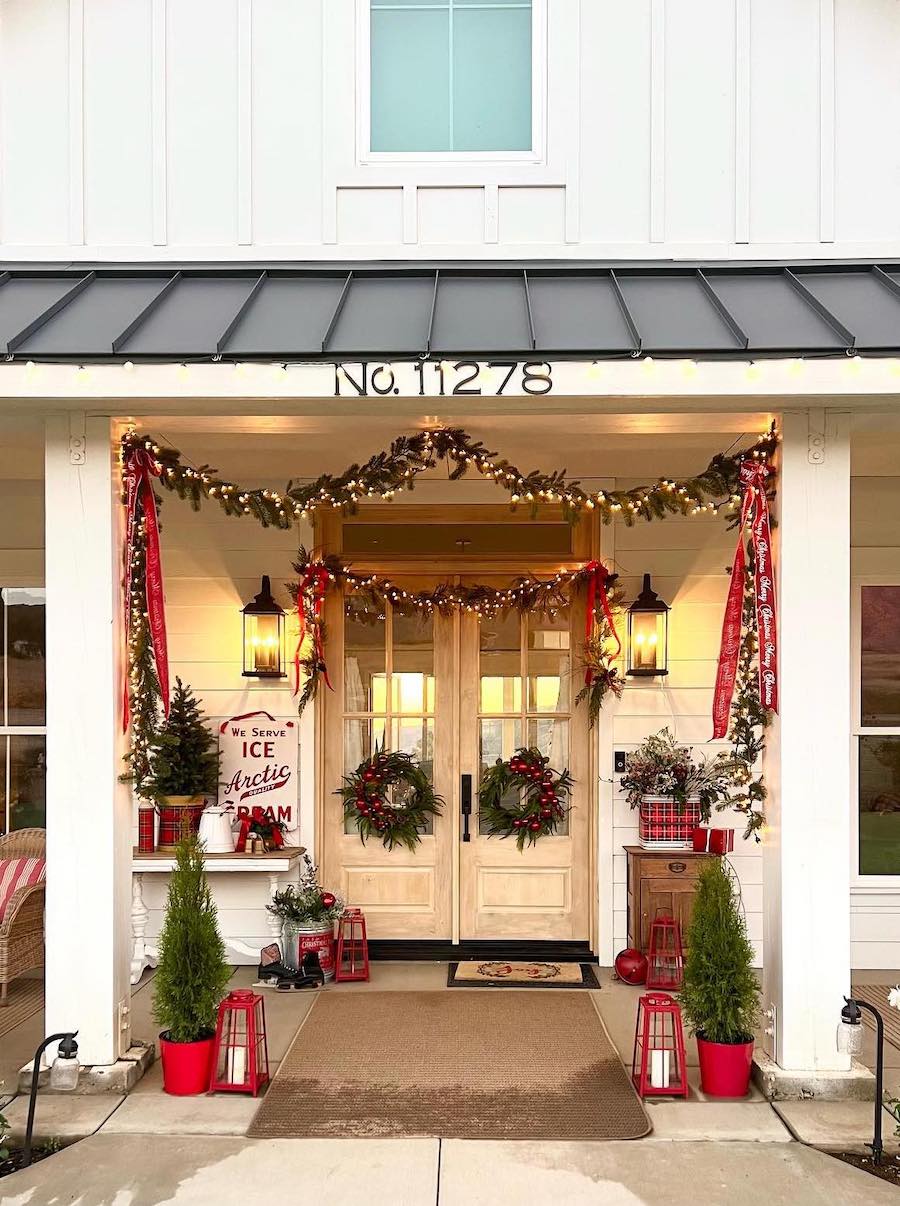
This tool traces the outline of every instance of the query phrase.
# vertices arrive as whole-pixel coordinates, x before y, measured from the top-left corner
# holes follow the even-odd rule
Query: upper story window
[[[374,153],[525,153],[533,151],[533,0],[371,0],[370,55],[370,150]]]

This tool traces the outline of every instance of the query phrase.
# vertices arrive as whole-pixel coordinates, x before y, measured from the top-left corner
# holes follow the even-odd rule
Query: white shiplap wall
[[[545,147],[538,162],[363,162],[359,96],[368,0],[28,0],[2,0],[0,15],[0,255],[10,258],[82,257],[87,259],[437,256],[694,257],[900,254],[900,99],[900,4],[882,0],[534,0],[546,23]]]
[[[629,599],[640,589],[640,575],[651,572],[655,591],[671,606],[669,625],[669,675],[663,680],[631,681],[621,699],[604,709],[600,733],[602,775],[611,773],[614,750],[632,751],[644,738],[666,726],[698,756],[727,749],[726,743],[711,743],[711,709],[723,612],[736,538],[722,518],[700,516],[689,518],[667,518],[664,523],[637,523],[633,528],[617,525],[604,534],[604,555],[613,558]],[[627,882],[625,845],[637,844],[637,822],[614,778],[613,784],[601,786],[601,850],[607,809],[611,809],[615,952],[627,945]],[[732,863],[739,878],[750,938],[762,964],[762,848],[754,839],[742,840],[744,827],[741,816],[730,811],[716,814],[712,823],[737,829]],[[637,482],[618,482],[617,486],[629,487]]]
[[[289,678],[278,684],[242,678],[242,607],[259,591],[261,574],[269,573],[276,597],[288,611],[291,602],[282,584],[292,579],[290,566],[302,538],[296,529],[286,533],[260,527],[254,520],[226,518],[217,507],[206,505],[196,514],[187,503],[167,495],[162,512],[163,554],[171,680],[177,675],[191,685],[207,717],[217,720],[262,709],[280,718],[296,718],[296,702],[291,693]],[[270,940],[264,904],[269,887],[265,874],[212,874],[210,880],[219,913],[220,927],[231,957],[244,962]],[[300,745],[300,822],[302,843],[313,849],[314,782],[313,777],[314,735],[313,708],[309,708],[301,721],[298,737]],[[168,877],[148,874],[144,877],[143,896],[150,913],[147,929],[148,944],[153,947],[163,920]],[[292,653],[297,626],[288,624],[288,648]]]

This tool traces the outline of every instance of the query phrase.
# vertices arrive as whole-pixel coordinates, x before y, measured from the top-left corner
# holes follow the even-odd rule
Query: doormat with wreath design
[[[476,986],[525,988],[529,987],[575,989],[583,988],[598,990],[600,985],[593,968],[590,964],[545,961],[475,960],[450,963],[448,974],[448,986],[472,988]]]

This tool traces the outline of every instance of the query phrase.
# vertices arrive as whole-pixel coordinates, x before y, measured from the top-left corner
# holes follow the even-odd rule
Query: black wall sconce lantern
[[[243,676],[259,678],[285,678],[285,612],[272,596],[269,576],[265,574],[262,578],[261,591],[243,609]]]
[[[628,661],[627,674],[634,676],[661,676],[667,674],[668,617],[669,607],[651,588],[651,574],[644,574],[641,592],[628,609]]]

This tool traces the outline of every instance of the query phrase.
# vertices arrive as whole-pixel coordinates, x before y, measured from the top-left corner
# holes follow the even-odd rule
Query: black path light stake
[[[851,1055],[858,1055],[862,1047],[862,1009],[866,1010],[874,1016],[876,1024],[876,1064],[874,1133],[873,1142],[869,1145],[873,1153],[873,1162],[877,1165],[882,1164],[883,1150],[882,1134],[883,1086],[883,1020],[878,1010],[864,1001],[852,998],[845,998],[845,1003],[841,1015],[841,1022],[838,1027],[838,1050]]]
[[[71,1060],[77,1053],[78,1047],[75,1039],[78,1031],[56,1033],[44,1039],[35,1052],[34,1058],[25,1138],[20,1167],[24,1168],[30,1165],[32,1157],[32,1138],[41,1061],[44,1050],[53,1042],[59,1041],[58,1055]]]

